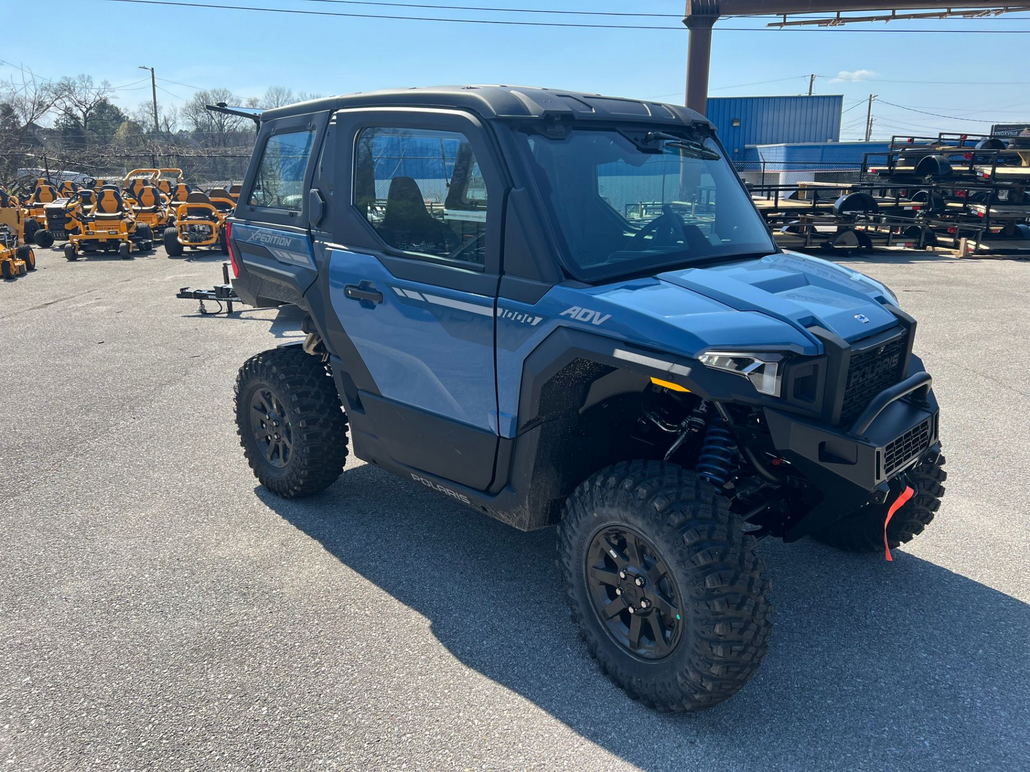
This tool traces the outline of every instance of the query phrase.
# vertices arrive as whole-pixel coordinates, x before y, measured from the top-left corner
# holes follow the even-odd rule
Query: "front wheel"
[[[70,243],[65,245],[64,250],[64,254],[65,258],[69,261],[76,261],[78,258],[78,254],[73,244]]]
[[[122,243],[118,248],[118,253],[121,259],[126,260],[132,259],[131,248],[128,243]]]
[[[607,468],[584,482],[568,500],[559,527],[559,560],[565,583],[567,599],[584,641],[604,672],[633,698],[661,711],[693,711],[709,708],[731,697],[751,678],[766,652],[771,629],[770,583],[763,577],[763,564],[755,552],[755,539],[745,533],[742,518],[730,512],[729,501],[691,471],[667,463],[634,461]]]
[[[348,453],[347,423],[333,379],[320,358],[304,353],[298,346],[265,351],[248,360],[239,371],[235,389],[236,418],[239,437],[247,459],[256,476],[263,486],[283,498],[296,498],[320,492],[334,482],[342,472]]]
[[[36,245],[42,248],[49,248],[54,244],[55,240],[54,234],[49,230],[43,229],[35,231],[33,239]]]
[[[24,261],[27,271],[36,271],[36,259],[34,253],[28,245],[22,245],[17,248],[16,255],[18,259]]]
[[[945,490],[943,483],[947,478],[944,456],[935,451],[925,458],[906,475],[915,492],[911,499],[896,512],[887,527],[887,542],[892,550],[910,541],[923,532],[933,519],[940,506]],[[827,528],[813,534],[814,539],[846,552],[861,553],[875,553],[885,551],[884,524],[892,501],[867,505],[837,521]]]

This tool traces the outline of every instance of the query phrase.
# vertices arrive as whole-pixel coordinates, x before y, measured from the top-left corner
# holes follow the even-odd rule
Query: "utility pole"
[[[813,73],[810,77],[810,84],[809,89],[808,96],[813,96],[814,90],[814,85],[817,75]]]
[[[154,127],[155,135],[159,133],[160,129],[159,125],[157,99],[156,94],[156,82],[155,71],[153,67],[139,66],[139,69],[148,70],[150,71],[152,84],[152,100]]]
[[[865,139],[866,142],[870,142],[872,137],[872,132],[874,120],[872,113],[873,103],[879,96],[871,94],[869,98],[867,117],[867,123]]]

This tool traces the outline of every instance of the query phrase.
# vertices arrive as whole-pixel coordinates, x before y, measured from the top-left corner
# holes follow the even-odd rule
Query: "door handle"
[[[344,289],[344,293],[347,298],[361,301],[365,301],[380,305],[384,299],[383,294],[376,289],[374,283],[367,281],[363,281],[358,285],[346,285]]]

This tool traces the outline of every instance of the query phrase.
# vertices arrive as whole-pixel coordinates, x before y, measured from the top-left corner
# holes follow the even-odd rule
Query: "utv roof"
[[[357,93],[308,101],[266,111],[261,116],[262,121],[316,111],[374,107],[399,107],[456,108],[471,111],[486,119],[515,120],[536,120],[558,116],[581,120],[646,122],[667,125],[711,125],[705,117],[682,106],[650,101],[546,88],[494,85],[468,85],[418,88]]]

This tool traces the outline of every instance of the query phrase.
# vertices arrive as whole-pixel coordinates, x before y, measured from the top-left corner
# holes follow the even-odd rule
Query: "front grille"
[[[883,478],[889,478],[892,474],[925,450],[930,444],[932,419],[928,419],[887,445],[883,451]]]
[[[841,412],[841,422],[847,424],[854,420],[871,402],[883,390],[900,382],[907,352],[907,335],[900,334],[892,339],[863,351],[852,354],[847,376]]]

